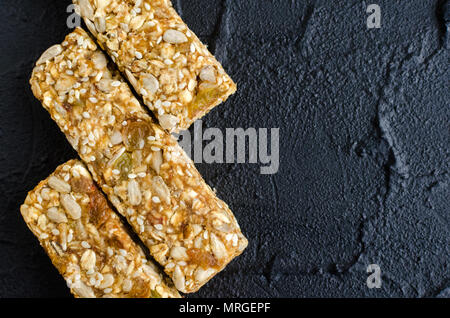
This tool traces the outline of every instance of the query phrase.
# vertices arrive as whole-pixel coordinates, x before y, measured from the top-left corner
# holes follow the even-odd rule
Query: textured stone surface
[[[449,131],[449,16],[445,1],[373,1],[380,5],[382,13],[381,29],[367,30],[366,25],[366,7],[363,1],[178,0],[173,3],[185,20],[222,62],[239,86],[238,93],[203,119],[204,127],[280,127],[280,172],[272,176],[261,176],[257,165],[243,164],[197,165],[207,181],[218,190],[218,195],[230,204],[250,242],[247,251],[193,297],[384,297],[388,296],[411,297],[431,296],[448,297],[450,288]],[[65,10],[70,1],[19,0],[1,4],[0,17],[4,22],[0,35],[2,46],[0,88],[2,98],[0,102],[0,194],[0,297],[70,296],[62,280],[20,217],[19,206],[29,190],[61,163],[76,156],[56,126],[32,95],[27,83],[33,63],[48,46],[61,41],[67,32]],[[373,263],[380,264],[383,276],[382,289],[366,288],[366,266]]]

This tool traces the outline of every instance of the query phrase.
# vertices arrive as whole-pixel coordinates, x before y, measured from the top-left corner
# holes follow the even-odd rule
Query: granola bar
[[[79,7],[79,11],[90,31],[97,39],[101,47],[106,50],[116,64],[158,119],[161,126],[170,132],[176,132],[186,129],[197,119],[201,117],[236,91],[236,85],[225,72],[220,64],[182,20],[173,8],[170,0],[73,0]]]
[[[80,298],[119,297],[141,298],[180,297],[176,289],[168,286],[154,264],[147,260],[141,248],[130,238],[118,216],[109,207],[105,198],[95,185],[89,173],[82,163],[76,160],[72,160],[58,167],[55,172],[30,192],[20,210],[27,225],[36,236],[49,256],[54,265],[65,279],[74,296]]]
[[[64,42],[47,50],[39,60],[33,72],[31,84],[34,95],[40,100],[85,162],[93,176],[116,208],[128,221],[155,258],[172,278],[178,290],[188,293],[197,290],[245,249],[247,243],[234,216],[226,204],[220,200],[202,178],[192,162],[173,137],[152,121],[119,74],[108,67],[105,56],[85,32],[79,28],[65,38]]]

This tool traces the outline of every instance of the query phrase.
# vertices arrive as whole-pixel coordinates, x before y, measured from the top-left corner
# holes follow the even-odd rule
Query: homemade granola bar
[[[218,198],[202,178],[191,161],[172,136],[155,124],[133,95],[129,87],[117,73],[108,68],[106,58],[86,33],[78,28],[60,45],[53,46],[44,53],[37,63],[31,79],[33,93],[40,100],[88,166],[94,178],[120,213],[125,216],[155,258],[172,278],[177,289],[184,292],[193,292],[197,290],[245,249],[247,243],[234,216],[226,204]]]
[[[186,129],[197,119],[201,117],[236,91],[236,85],[225,72],[220,64],[182,20],[173,8],[170,0],[73,0],[79,7],[79,11],[89,29],[97,39],[101,47],[105,49],[136,90],[143,98],[144,102],[154,113],[162,127],[170,132],[176,132]]]
[[[28,227],[37,237],[53,263],[66,281],[74,296],[83,298],[116,297],[145,298],[180,297],[176,289],[167,286],[155,265],[147,261],[141,248],[133,242],[119,218],[110,208],[104,196],[95,185],[89,173],[82,163],[76,160],[72,160],[58,167],[55,172],[30,192],[20,210]]]

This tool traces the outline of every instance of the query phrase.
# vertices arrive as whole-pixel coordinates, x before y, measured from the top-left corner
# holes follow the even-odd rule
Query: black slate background
[[[239,85],[238,93],[203,119],[204,127],[280,128],[280,173],[270,176],[260,175],[258,165],[243,164],[197,165],[205,179],[232,208],[250,242],[247,251],[193,297],[450,297],[449,124],[449,53],[444,1],[407,0],[346,1],[230,0],[178,0],[174,5],[188,24],[210,48]],[[19,208],[27,193],[59,164],[76,156],[57,127],[32,95],[28,81],[34,62],[47,47],[62,40],[69,31],[66,26],[66,8],[70,1],[54,0],[1,0],[0,5],[0,95],[0,297],[71,297],[65,284],[21,219]],[[373,2],[379,4],[382,11],[382,28],[371,30],[366,29],[366,6]],[[379,264],[383,274],[382,289],[368,289],[366,267],[373,263]]]

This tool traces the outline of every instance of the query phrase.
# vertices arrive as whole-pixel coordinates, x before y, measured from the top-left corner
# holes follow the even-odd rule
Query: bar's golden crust
[[[171,132],[176,132],[186,129],[197,119],[201,117],[236,91],[236,85],[225,72],[220,64],[182,20],[173,8],[169,0],[73,0],[74,3],[79,5],[81,14],[90,30],[128,79],[135,89],[143,98],[144,102],[155,114],[163,128]]]
[[[167,285],[155,265],[146,259],[142,250],[130,237],[117,215],[112,211],[103,195],[95,185],[89,173],[82,163],[76,160],[72,160],[58,167],[55,172],[30,192],[20,210],[27,225],[39,240],[54,265],[65,279],[69,288],[75,297],[86,298],[112,297],[131,298],[180,297],[176,289]]]
[[[197,290],[245,249],[247,243],[234,216],[226,204],[218,198],[204,181],[191,161],[179,146],[174,138],[154,123],[133,95],[129,87],[117,73],[113,74],[107,66],[105,57],[83,30],[78,29],[67,37],[61,46],[52,48],[44,54],[35,68],[31,80],[32,90],[60,127],[87,165],[95,179],[120,213],[124,215],[158,262],[164,266],[165,270],[173,279],[178,290],[185,292],[193,292]]]

